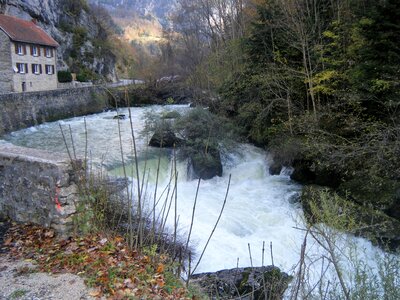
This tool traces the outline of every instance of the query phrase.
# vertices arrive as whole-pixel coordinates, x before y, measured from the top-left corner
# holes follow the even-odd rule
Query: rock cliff
[[[177,1],[175,0],[90,0],[91,3],[102,5],[111,12],[116,11],[122,9],[126,12],[127,11],[132,11],[140,16],[145,17],[149,17],[151,16],[156,19],[162,24],[164,28],[169,26],[170,22],[169,17],[175,8]]]
[[[111,81],[116,79],[115,63],[116,59],[107,42],[109,33],[93,9],[89,6],[85,0],[0,0],[0,13],[15,16],[27,20],[35,19],[38,25],[54,38],[60,45],[57,55],[57,65],[58,69],[68,69],[89,79],[104,79]]]

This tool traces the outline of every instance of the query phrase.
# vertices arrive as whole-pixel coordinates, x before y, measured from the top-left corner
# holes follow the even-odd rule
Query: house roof
[[[29,43],[42,45],[56,47],[60,45],[42,29],[33,22],[24,20],[11,16],[0,14],[0,27],[9,37],[13,41]]]

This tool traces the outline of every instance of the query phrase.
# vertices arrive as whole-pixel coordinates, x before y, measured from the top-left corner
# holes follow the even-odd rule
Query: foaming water
[[[289,200],[299,193],[301,187],[289,179],[290,169],[284,170],[280,176],[269,176],[266,152],[250,145],[238,145],[237,151],[224,159],[224,176],[201,182],[192,233],[191,245],[199,255],[207,240],[221,211],[231,173],[231,184],[224,213],[196,273],[214,271],[235,267],[258,266],[271,264],[273,259],[275,264],[287,272],[295,269],[299,261],[301,248],[305,236],[302,210],[298,203]],[[122,151],[127,165],[125,169],[128,176],[134,177],[131,124],[129,120],[114,120],[115,112],[107,112],[99,114],[49,123],[12,133],[6,136],[5,140],[18,145],[58,152],[66,152],[64,143],[65,139],[71,151],[82,157],[88,148],[87,154],[93,163],[103,165],[113,175],[123,175],[121,159],[120,136],[122,143]],[[177,110],[183,113],[189,108],[185,106],[176,106],[162,107],[156,106],[144,108],[132,108],[132,124],[137,141],[139,164],[142,176],[144,169],[147,179],[147,195],[152,199],[151,194],[155,188],[157,166],[160,159],[160,170],[158,196],[170,180],[173,151],[147,148],[148,138],[141,135],[147,112],[154,111],[158,113],[164,110]],[[177,167],[178,171],[178,208],[180,233],[185,235],[189,230],[197,184],[197,180],[187,179],[187,162],[179,162]],[[364,261],[374,261],[374,257],[381,254],[380,250],[374,247],[367,240],[336,232],[336,245],[344,257],[357,253]],[[309,269],[310,277],[318,278],[323,268],[323,261],[318,259],[327,253],[317,242],[308,238],[306,255],[309,262],[315,261]],[[122,109],[117,113],[128,115],[128,109]],[[60,125],[63,129],[65,138],[61,136]],[[169,226],[174,223],[170,215]],[[70,133],[75,143],[72,147]],[[87,137],[85,131],[85,122],[87,129]],[[266,247],[263,252],[263,241]],[[346,268],[351,269],[350,264]]]

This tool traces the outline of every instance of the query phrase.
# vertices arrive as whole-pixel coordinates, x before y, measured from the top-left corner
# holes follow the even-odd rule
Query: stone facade
[[[108,95],[105,90],[98,87],[82,87],[84,88],[62,89],[47,91],[20,93],[0,94],[0,136],[7,133],[32,126],[44,123],[63,119],[78,116],[101,112],[108,107]]]
[[[74,181],[74,173],[68,159],[59,154],[49,153],[44,151],[20,147],[9,144],[0,144],[0,216],[9,218],[17,222],[38,224],[43,226],[52,228],[62,236],[69,236],[73,231],[73,217],[76,212],[76,204],[79,199],[77,186]]]
[[[11,61],[11,51],[10,40],[8,36],[0,29],[0,93],[14,90],[13,89],[13,71]]]
[[[10,42],[11,52],[11,58],[13,73],[13,87],[12,92],[16,92],[37,91],[57,89],[58,79],[57,81],[56,60],[56,48],[54,47],[43,46],[23,43]],[[16,64],[25,64],[28,68],[24,73],[16,72],[18,68]],[[16,48],[18,44],[26,49],[26,54],[17,54]],[[38,55],[31,55],[31,47],[36,47]],[[37,73],[34,73],[33,65],[37,65]],[[46,48],[50,53],[54,53],[52,55],[46,56]]]
[[[0,48],[1,51],[0,56],[0,86],[2,87],[0,93],[37,91],[57,89],[57,81],[56,60],[58,43],[38,25],[36,21],[29,21],[8,15],[0,14],[0,39],[1,43]]]

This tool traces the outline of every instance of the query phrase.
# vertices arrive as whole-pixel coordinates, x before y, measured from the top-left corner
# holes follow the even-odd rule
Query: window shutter
[[[34,64],[31,65],[32,74],[34,74]]]
[[[52,70],[52,74],[55,74],[55,67],[53,64],[51,67]]]
[[[55,50],[51,49],[51,57],[54,57],[54,51]],[[54,66],[53,65],[53,67],[54,67]]]
[[[30,48],[30,52],[33,57],[33,47],[35,46],[31,45]]]
[[[25,71],[28,75],[29,71],[28,69],[28,65],[26,62],[25,65]]]
[[[42,47],[38,46],[38,56],[41,56],[41,48]]]
[[[39,67],[40,71],[40,74],[42,74],[42,65],[40,63]]]
[[[18,54],[18,44],[16,43],[14,43],[15,47],[15,53]]]
[[[23,52],[25,56],[27,53],[26,45],[23,45]]]

